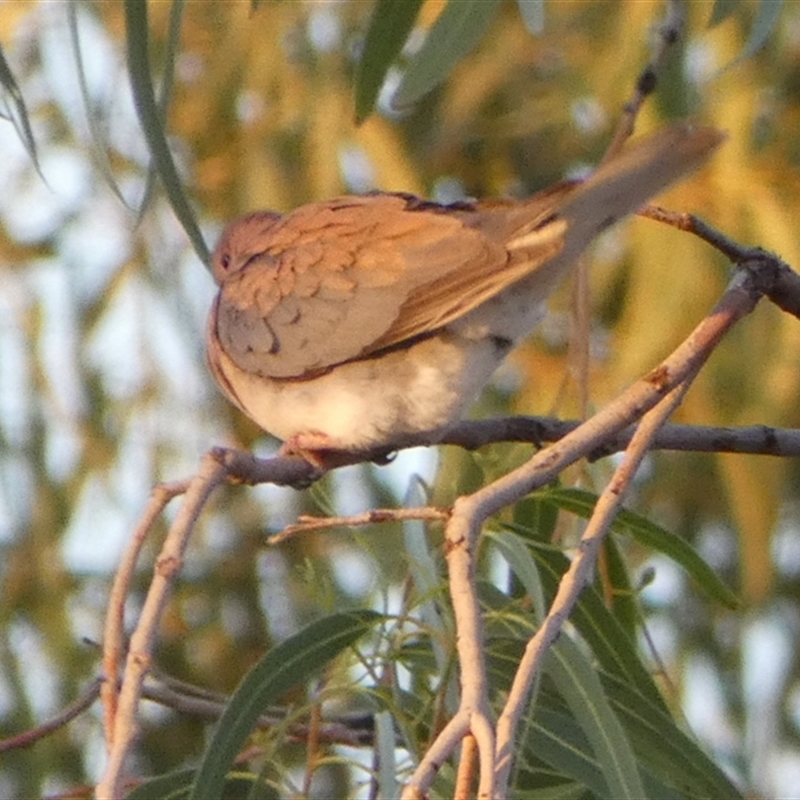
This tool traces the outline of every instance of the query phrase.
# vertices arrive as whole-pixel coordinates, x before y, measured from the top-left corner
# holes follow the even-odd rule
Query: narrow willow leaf
[[[357,124],[363,122],[372,111],[389,68],[400,52],[413,27],[423,0],[377,0],[369,24],[355,78],[355,111]]]
[[[78,84],[86,116],[92,143],[92,156],[95,166],[106,184],[115,196],[126,208],[130,207],[121,192],[114,176],[108,156],[108,144],[101,128],[101,124],[90,97],[86,77],[78,28],[77,13],[78,4],[76,0],[70,0],[67,9],[67,17],[70,41],[78,79]]]
[[[747,41],[742,51],[734,63],[745,60],[755,54],[766,42],[769,36],[775,28],[783,7],[783,0],[760,0],[757,14],[751,31]]]
[[[216,727],[192,787],[190,800],[202,800],[220,795],[228,770],[253,728],[258,717],[270,703],[276,702],[287,690],[306,680],[372,628],[383,616],[374,612],[365,610],[334,614],[313,623],[273,649],[248,673],[232,696]]]
[[[515,504],[513,511],[513,519],[530,530],[541,542],[552,542],[557,527],[559,516],[559,509],[552,503],[541,502],[538,498],[540,493],[536,492]]]
[[[760,0],[754,23],[747,40],[740,53],[725,67],[720,71],[720,75],[731,70],[744,61],[750,58],[762,48],[775,28],[783,8],[783,0]]]
[[[627,565],[618,545],[617,540],[613,537],[606,537],[603,543],[603,552],[606,578],[609,582],[612,590],[611,605],[612,612],[631,638],[635,639],[641,619],[641,615],[637,596],[631,584]]]
[[[484,535],[485,539],[493,542],[511,570],[515,573],[533,604],[534,614],[537,624],[541,624],[547,612],[543,588],[536,563],[523,539],[510,531],[487,531]]]
[[[125,800],[187,800],[196,771],[190,769],[173,772],[141,783],[125,796]],[[257,797],[261,800],[278,800],[277,792],[254,775],[233,775],[226,779],[220,795],[220,800],[239,800],[239,798],[252,798]]]
[[[563,713],[549,708],[541,708],[536,711],[534,723],[528,728],[528,735],[524,743],[525,748],[552,767],[561,776],[574,779],[584,787],[581,796],[585,796],[586,788],[596,797],[609,797],[608,785],[603,775],[600,763],[591,751],[591,747],[582,729],[573,718]]]
[[[568,782],[555,785],[550,785],[538,789],[516,790],[514,793],[515,800],[585,800],[586,796],[586,790],[582,783],[574,782]]]
[[[487,31],[500,6],[500,0],[449,0],[448,4],[430,29],[422,46],[411,61],[398,89],[392,100],[392,105],[400,109],[411,105],[442,82],[457,63],[475,47]]]
[[[708,24],[710,28],[719,24],[736,12],[740,4],[740,0],[715,0],[710,20]]]
[[[147,14],[147,3],[140,0],[124,0],[128,55],[128,68],[136,110],[160,179],[175,214],[193,245],[198,256],[208,268],[210,261],[210,254],[201,234],[193,212],[187,200],[166,139],[166,134],[155,98],[150,65]]]
[[[184,0],[173,0],[170,9],[170,13],[161,87],[157,102],[162,128],[165,124],[174,84],[175,67],[180,41],[180,31],[184,4]],[[145,183],[145,187],[139,207],[138,219],[140,223],[150,202],[157,174],[155,162],[151,160],[149,164]]]
[[[625,731],[607,698],[602,684],[594,668],[585,655],[570,638],[563,635],[547,654],[545,665],[546,672],[552,678],[591,745],[612,797],[636,800],[645,796],[633,749]]]
[[[607,698],[626,732],[640,766],[646,773],[641,775],[648,791],[654,784],[671,790],[654,795],[667,798],[675,794],[695,800],[712,797],[738,797],[737,793],[724,774],[676,724],[665,704],[649,672],[642,663],[635,644],[603,602],[593,587],[586,587],[569,619],[592,650],[599,665],[597,671]],[[555,594],[560,578],[569,566],[569,560],[559,550],[536,543],[531,549],[546,596],[551,599]],[[497,643],[492,643],[489,665],[503,670],[503,681],[507,671],[513,671],[513,667],[498,660],[501,654]],[[517,649],[510,648],[504,660],[509,661],[521,657],[521,642]],[[537,698],[537,707],[548,706],[547,692],[541,692]],[[519,534],[524,537],[523,528],[515,526]]]
[[[443,644],[451,638],[452,632],[439,609],[438,601],[441,593],[441,578],[439,568],[431,553],[424,523],[420,520],[406,520],[402,524],[404,546],[408,555],[410,575],[421,599],[417,611],[423,624],[431,633],[431,645],[436,661],[436,670],[443,675],[447,665],[448,657]],[[424,506],[430,502],[421,481],[417,476],[413,476],[404,497],[404,507]]]
[[[701,749],[698,744],[683,732],[669,713],[659,704],[654,704],[640,694],[620,676],[613,676],[603,671],[599,674],[607,695],[627,731],[639,764],[648,772],[652,779],[684,798],[695,800],[707,798],[741,798],[741,795],[725,774]]]
[[[694,741],[683,732],[659,698],[654,701],[638,692],[624,675],[612,675],[589,664],[599,677],[606,697],[632,748],[646,796],[667,800],[708,800],[712,798],[741,798],[737,790]],[[547,679],[527,715],[517,748],[513,797],[529,797],[535,786],[556,782],[560,784],[568,779],[580,781],[597,797],[616,797],[608,791],[600,758],[596,757],[583,726],[561,693],[571,691],[568,683],[561,684],[558,693],[554,689],[554,661],[548,660],[545,665]],[[521,640],[499,639],[487,642],[487,662],[493,687],[509,685],[526,644]],[[573,702],[582,702],[580,691]]]
[[[628,510],[623,510],[617,516],[612,527],[613,532],[627,535],[646,547],[659,551],[680,565],[702,590],[715,600],[730,608],[736,608],[741,604],[736,594],[723,583],[713,570],[685,540],[659,526],[642,516]],[[560,508],[569,511],[583,518],[590,517],[597,499],[595,494],[575,489],[553,489],[541,495],[542,500],[556,504]]]
[[[3,49],[0,45],[0,85],[5,91],[7,98],[5,103],[8,115],[34,166],[39,175],[44,180],[39,164],[37,150],[24,98],[7,61]]]
[[[664,708],[663,700],[649,672],[641,663],[635,644],[605,605],[593,587],[589,586],[584,589],[570,618],[571,622],[590,646],[602,668],[612,674],[621,676],[652,702]],[[569,566],[569,560],[557,549],[550,547],[542,547],[540,543],[534,542],[531,552],[539,567],[539,575],[548,598],[554,597],[561,577]],[[525,537],[525,529],[521,526],[513,526],[513,530]]]
[[[195,770],[187,769],[173,772],[143,782],[126,795],[126,800],[152,800],[156,797],[160,800],[182,800],[187,797],[195,774]]]

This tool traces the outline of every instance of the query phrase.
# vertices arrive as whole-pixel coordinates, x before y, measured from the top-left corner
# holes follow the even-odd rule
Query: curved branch
[[[197,519],[211,492],[228,477],[226,466],[211,452],[203,458],[197,475],[189,482],[183,503],[171,527],[155,565],[154,574],[142,611],[131,639],[113,727],[108,763],[103,777],[96,790],[97,800],[113,800],[121,795],[124,762],[136,735],[136,717],[144,679],[150,667],[157,629],[175,577],[179,572],[187,543]]]
[[[103,716],[106,747],[110,748],[113,742],[119,684],[120,664],[124,650],[124,608],[141,549],[151,528],[170,500],[186,491],[189,485],[189,480],[158,485],[152,490],[150,501],[135,530],[115,575],[109,600],[104,630],[103,647],[103,670],[104,680],[100,691],[104,712]]]
[[[31,729],[10,737],[0,739],[0,753],[28,747],[64,726],[90,708],[100,695],[101,686],[103,682],[103,678],[95,678],[82,695],[49,720]]]

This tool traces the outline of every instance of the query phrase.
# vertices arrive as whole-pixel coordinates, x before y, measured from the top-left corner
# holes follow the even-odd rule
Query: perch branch
[[[651,449],[700,452],[723,452],[781,456],[800,456],[800,430],[779,428],[763,425],[736,427],[726,427],[672,424],[664,426],[655,436]],[[463,421],[451,429],[441,442],[472,450],[497,442],[528,442],[539,446],[558,441],[581,425],[581,421],[544,417],[520,416],[514,417]],[[635,430],[630,426],[610,438],[588,455],[590,461],[626,449]]]

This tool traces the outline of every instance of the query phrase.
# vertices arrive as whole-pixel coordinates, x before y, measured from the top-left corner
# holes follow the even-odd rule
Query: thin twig
[[[185,492],[189,484],[188,480],[157,485],[152,491],[150,500],[134,532],[115,575],[109,599],[104,631],[103,646],[103,672],[105,680],[101,688],[105,739],[107,748],[112,747],[117,707],[120,667],[124,649],[124,609],[140,552],[146,538],[153,525],[171,499]]]
[[[669,0],[665,16],[656,30],[649,62],[638,78],[633,96],[625,106],[623,114],[620,118],[613,138],[604,155],[602,163],[605,163],[617,155],[624,144],[633,134],[637,116],[648,96],[654,92],[657,86],[658,77],[669,49],[681,39],[685,26],[685,12],[684,3],[679,0]]]
[[[433,782],[439,769],[448,757],[453,753],[465,736],[471,732],[470,711],[464,708],[462,702],[462,707],[448,722],[428,748],[416,769],[412,777],[406,784],[401,795],[401,800],[420,800],[427,797],[427,789]]]
[[[310,797],[313,778],[320,757],[318,752],[320,743],[321,713],[321,707],[319,699],[315,699],[311,708],[310,721],[306,743],[306,764],[302,792],[302,797]]]
[[[427,791],[445,759],[451,755],[466,735],[473,734],[481,766],[477,797],[488,800],[494,793],[492,765],[495,745],[491,710],[489,704],[480,606],[475,578],[477,535],[463,535],[461,530],[448,524],[445,531],[448,569],[448,583],[457,632],[456,645],[460,670],[461,697],[458,711],[428,748],[402,794],[403,800],[427,796]]]
[[[753,280],[767,297],[780,308],[800,319],[800,276],[781,259],[759,247],[746,247],[736,242],[696,216],[691,214],[675,212],[650,204],[639,211],[639,215],[656,220],[697,236],[722,253],[737,265],[748,270]]]
[[[206,697],[205,692],[201,687],[190,687],[196,691],[185,693],[177,690],[159,680],[155,681],[148,679],[142,687],[142,698],[148,700],[186,715],[212,722],[217,721],[222,715],[229,700],[228,696]],[[320,741],[335,744],[342,744],[355,747],[370,746],[374,743],[374,724],[372,716],[368,714],[353,715],[321,720],[316,733]],[[292,722],[286,727],[286,712],[282,709],[268,709],[255,722],[257,728],[267,729],[285,725],[287,738],[292,741],[303,742],[308,741],[311,731],[309,725],[298,722]]]
[[[733,263],[742,263],[753,253],[753,249],[742,245],[731,239],[692,214],[683,212],[675,212],[657,205],[649,204],[638,211],[637,215],[661,222],[682,231],[690,233],[702,239],[730,259]]]
[[[341,527],[357,527],[386,522],[412,520],[445,521],[449,516],[448,510],[430,507],[423,508],[373,509],[357,515],[338,517],[316,517],[302,514],[295,523],[285,527],[282,531],[268,538],[266,542],[270,545],[277,545],[300,533],[323,530]]]
[[[473,795],[472,787],[474,780],[476,768],[477,754],[477,745],[474,735],[468,734],[462,742],[455,787],[453,796],[455,800],[469,800]]]
[[[60,729],[91,707],[100,695],[101,686],[103,682],[103,678],[95,678],[89,685],[81,696],[67,706],[60,712],[45,722],[31,729],[10,737],[0,739],[0,753],[29,747],[54,732]]]
[[[179,572],[187,543],[196,521],[210,493],[228,477],[226,465],[212,452],[203,457],[198,473],[190,482],[180,509],[170,529],[155,565],[154,576],[135,630],[131,637],[112,735],[112,742],[105,773],[96,790],[96,800],[115,800],[121,796],[124,763],[136,736],[137,726],[137,711],[143,682],[151,663],[157,629],[175,577]]]

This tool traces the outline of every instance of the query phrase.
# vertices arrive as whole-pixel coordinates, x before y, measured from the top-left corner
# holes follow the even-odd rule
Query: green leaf
[[[627,634],[613,614],[606,608],[596,590],[590,586],[584,589],[570,619],[598,663],[597,671],[606,697],[625,731],[638,763],[648,796],[689,798],[700,800],[712,797],[738,797],[736,790],[724,774],[676,724],[654,682],[651,674],[642,662],[633,639]],[[562,553],[531,538],[528,542],[546,597],[550,600],[555,594],[559,580],[570,564]],[[509,680],[524,646],[524,641],[504,653],[495,641],[487,653],[489,666],[503,671],[503,680]],[[551,765],[565,776],[588,781],[592,775],[572,771],[574,762],[547,759]],[[542,707],[554,707],[547,691],[539,691],[534,724]],[[560,693],[568,699],[571,691],[566,683],[560,686]],[[562,647],[567,637],[562,635],[555,647]],[[552,666],[547,662],[547,675],[553,679]],[[524,528],[515,525],[520,537],[524,537]],[[570,707],[573,715],[579,720],[578,709]]]
[[[431,552],[425,525],[421,520],[408,520],[403,522],[403,540],[408,558],[410,576],[420,598],[416,612],[430,634],[432,650],[436,660],[436,667],[439,673],[444,674],[449,657],[443,643],[453,638],[448,622],[440,611],[442,588],[441,571]],[[422,506],[428,504],[430,500],[421,481],[417,476],[412,476],[404,498],[405,507]]]
[[[147,16],[147,3],[140,0],[124,0],[128,55],[128,67],[135,107],[159,177],[175,214],[193,245],[198,256],[207,267],[210,262],[210,254],[200,232],[193,212],[187,200],[168,145],[160,111],[156,103],[152,80],[149,56],[149,42]]]
[[[734,63],[747,59],[756,53],[766,42],[769,36],[775,28],[783,6],[783,0],[760,0],[757,14],[751,31],[743,50]]]
[[[533,603],[534,615],[537,624],[541,624],[547,612],[543,589],[536,562],[530,554],[528,547],[522,538],[509,531],[485,531],[484,538],[493,543],[516,576],[524,588],[527,595]]]
[[[372,110],[389,68],[400,52],[413,27],[423,0],[377,0],[369,24],[355,78],[355,102],[356,122],[361,123],[368,117]]]
[[[750,58],[763,47],[770,35],[776,27],[780,14],[783,8],[783,0],[760,0],[754,23],[747,40],[742,50],[733,61],[720,71],[720,75],[732,69],[740,63]]]
[[[5,104],[8,115],[37,171],[42,178],[35,141],[30,123],[26,105],[22,94],[6,59],[1,45],[0,48],[0,83],[8,97]]]
[[[195,774],[195,770],[188,769],[177,771],[143,782],[125,796],[125,800],[187,800]],[[220,795],[220,800],[238,800],[245,797],[252,797],[254,790],[260,799],[278,800],[278,796],[274,789],[258,779],[255,775],[235,774],[226,779]]]
[[[711,568],[685,540],[659,526],[642,516],[628,510],[623,510],[617,516],[612,526],[614,532],[627,535],[646,547],[659,551],[680,565],[708,596],[730,608],[737,608],[741,604],[736,594],[725,585]],[[583,518],[589,518],[594,508],[596,496],[590,492],[574,489],[555,489],[544,492],[540,496],[543,501],[550,502]]]
[[[181,800],[187,797],[195,774],[195,770],[186,769],[177,771],[143,782],[125,796],[126,800],[177,800]]]
[[[174,83],[175,67],[180,45],[180,31],[185,0],[172,0],[170,12],[160,92],[157,102],[160,124],[164,128]],[[138,221],[142,219],[151,199],[157,175],[157,166],[154,160],[149,163],[143,195],[139,206]]]
[[[646,770],[650,779],[671,790],[671,794],[694,800],[704,800],[708,798],[741,798],[740,794],[724,773],[702,750],[697,743],[684,733],[661,704],[655,704],[639,693],[624,678],[602,671],[600,676],[605,692],[626,730],[640,766]]]
[[[708,26],[712,27],[716,26],[735,13],[740,4],[740,0],[715,0]]]
[[[665,708],[660,694],[648,670],[642,665],[634,642],[609,610],[593,587],[587,586],[583,591],[570,619],[573,624],[592,649],[601,666],[610,673],[621,675],[654,703]],[[554,597],[560,579],[569,566],[569,561],[558,549],[530,540],[533,555],[539,567],[539,574],[548,599]],[[525,536],[525,529],[521,526],[512,526],[517,533]]]
[[[373,611],[363,610],[334,614],[313,623],[273,649],[248,673],[234,693],[217,725],[193,784],[189,800],[201,800],[219,796],[228,770],[253,728],[259,716],[269,704],[275,702],[290,688],[305,681],[329,661],[371,629],[383,616]]]
[[[582,729],[572,717],[550,708],[538,708],[534,720],[529,728],[524,747],[554,769],[560,776],[572,778],[582,786],[583,790],[579,796],[585,796],[586,788],[596,797],[609,797],[608,786],[603,774],[600,764],[591,751],[591,747]]]
[[[70,42],[78,78],[78,84],[85,111],[92,143],[92,157],[96,168],[111,191],[124,206],[129,207],[121,192],[114,176],[107,152],[107,144],[101,129],[101,123],[91,101],[87,84],[78,27],[77,12],[78,5],[76,0],[70,0],[67,9],[67,18],[70,37]]]
[[[586,796],[586,792],[585,788],[581,783],[575,782],[568,782],[555,785],[550,785],[539,789],[517,790],[514,793],[515,800],[585,800]]]
[[[487,31],[490,24],[500,7],[500,0],[449,0],[448,4],[430,29],[421,48],[413,58],[392,101],[393,106],[401,109],[411,105],[442,82],[457,63],[475,47]]]
[[[548,542],[552,540],[557,528],[559,513],[558,507],[551,503],[541,502],[539,498],[540,492],[536,492],[524,498],[515,505],[513,511],[513,520],[529,529],[541,542]]]
[[[601,681],[585,655],[569,637],[563,635],[546,656],[545,669],[554,682],[591,745],[610,792],[610,797],[637,800],[645,796],[633,749],[624,729],[606,697]]]
[[[605,558],[606,574],[611,586],[612,592],[611,608],[614,615],[632,639],[637,635],[641,617],[637,595],[631,585],[627,565],[616,540],[612,537],[606,537],[603,543],[603,554]]]
[[[513,797],[537,796],[533,787],[554,783],[565,786],[566,779],[579,781],[596,797],[616,797],[608,788],[604,771],[614,766],[596,755],[585,728],[595,716],[599,724],[606,725],[605,714],[597,705],[597,688],[579,681],[574,695],[570,684],[574,653],[562,650],[545,662],[545,677],[535,703],[530,705],[517,749]],[[740,798],[736,788],[694,741],[683,732],[660,700],[654,702],[637,691],[624,675],[612,675],[603,669],[598,670],[581,654],[584,663],[600,678],[605,705],[609,705],[631,748],[644,788],[644,796],[668,800],[708,800],[712,798]],[[510,682],[525,645],[524,641],[509,639],[487,641],[487,656],[494,686]],[[612,724],[601,736],[611,735],[608,744],[614,749],[617,745]],[[591,696],[589,711],[576,707]],[[568,670],[564,676],[557,673],[565,663]],[[557,647],[568,637],[562,636]],[[578,647],[570,641],[570,648]]]

